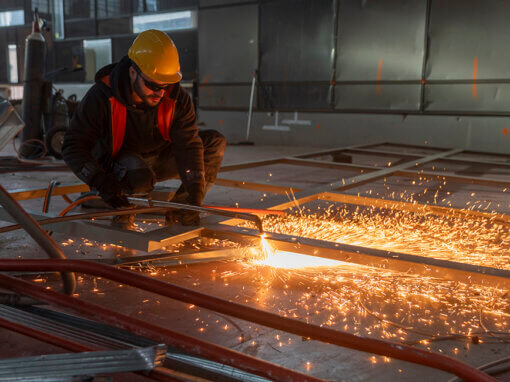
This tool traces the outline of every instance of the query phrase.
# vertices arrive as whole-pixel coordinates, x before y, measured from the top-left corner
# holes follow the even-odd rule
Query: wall
[[[261,143],[335,146],[382,140],[468,148],[491,151],[510,152],[510,54],[507,48],[510,37],[510,26],[505,19],[510,10],[510,3],[503,0],[293,0],[235,1],[200,1],[198,44],[200,121],[223,132],[231,142],[245,140],[252,74],[257,69],[253,122],[249,139]],[[280,120],[295,118],[292,111],[299,111],[299,119],[310,120],[310,126],[291,124],[274,129],[274,111],[279,111]]]

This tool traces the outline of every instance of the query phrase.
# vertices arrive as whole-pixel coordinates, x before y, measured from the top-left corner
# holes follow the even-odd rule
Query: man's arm
[[[88,92],[80,103],[74,115],[66,132],[62,150],[63,157],[66,163],[79,178],[90,186],[93,186],[95,178],[106,171],[102,163],[101,165],[92,154],[93,150],[100,150],[100,137],[108,132],[105,125],[109,124],[109,116],[107,107],[109,107],[107,98],[95,86]]]

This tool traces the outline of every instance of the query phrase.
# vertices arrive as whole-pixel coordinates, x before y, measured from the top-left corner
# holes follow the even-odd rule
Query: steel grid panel
[[[498,0],[456,0],[444,1],[432,0],[429,32],[430,44],[427,68],[427,79],[432,80],[473,79],[474,70],[477,79],[508,79],[510,75],[510,53],[507,48],[510,43],[510,26],[507,21],[510,10],[510,2]]]
[[[332,52],[334,45],[333,16],[333,0],[284,0],[275,2],[261,3],[261,37],[260,46],[261,52],[260,75],[262,81],[330,81],[332,66]]]
[[[421,80],[425,41],[425,30],[427,2],[422,0],[397,0],[375,1],[341,0],[339,6],[339,20],[337,49],[338,53],[336,70],[337,74],[337,80],[345,81],[352,80]]]

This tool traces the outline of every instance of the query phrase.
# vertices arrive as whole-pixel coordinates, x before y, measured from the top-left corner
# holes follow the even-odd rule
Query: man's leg
[[[204,195],[208,192],[214,183],[222,162],[226,146],[226,141],[222,134],[214,130],[200,130],[199,135],[202,140],[204,148],[204,161],[206,186]],[[161,153],[155,162],[152,168],[156,176],[157,182],[175,178],[179,178],[179,174],[175,158],[169,148]],[[176,192],[172,200],[174,202],[181,203],[185,203],[188,196],[188,193],[182,184]]]
[[[153,189],[156,178],[154,173],[146,161],[142,157],[137,154],[129,152],[119,154],[115,161],[113,167],[114,174],[120,182],[122,187],[122,192],[127,195],[146,195]],[[125,215],[115,216],[112,221],[112,224],[125,229],[134,229],[134,214],[130,215]]]
[[[205,176],[206,186],[205,193],[207,193],[214,183],[222,163],[226,147],[226,140],[222,134],[215,130],[205,130],[199,131],[199,135],[203,142],[204,148],[204,158]]]
[[[199,131],[199,135],[202,140],[204,148],[204,156],[205,178],[206,184],[204,192],[204,196],[210,189],[216,179],[217,174],[220,169],[226,146],[226,140],[220,133],[214,130]],[[170,149],[161,153],[152,167],[156,175],[157,181],[167,180],[168,179],[179,178],[179,174],[176,161]],[[182,183],[171,201],[177,203],[187,203],[189,194]],[[171,224],[180,220],[170,210],[166,217],[166,223]]]

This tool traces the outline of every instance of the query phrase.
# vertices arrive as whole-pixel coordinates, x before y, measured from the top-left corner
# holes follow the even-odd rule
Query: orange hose
[[[90,200],[94,200],[101,199],[99,196],[95,195],[93,196],[88,196],[77,200],[72,203],[59,213],[59,216],[64,216],[71,210],[77,206],[82,203]]]

